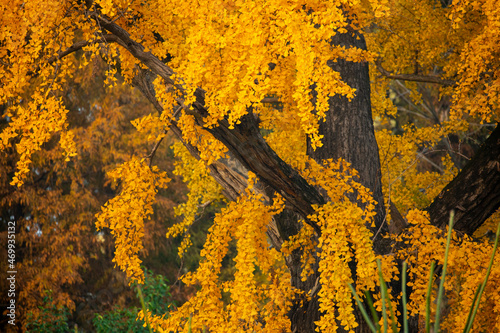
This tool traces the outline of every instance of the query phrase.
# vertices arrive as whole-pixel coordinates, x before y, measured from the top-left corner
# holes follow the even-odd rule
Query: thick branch
[[[313,205],[317,204],[321,205],[325,202],[321,194],[276,154],[265,141],[260,133],[257,121],[250,113],[233,129],[229,129],[229,124],[224,121],[219,122],[219,126],[208,130],[219,140],[225,144],[233,155],[244,167],[253,172],[263,181],[283,196],[304,218],[319,233],[319,226],[308,220],[307,216],[314,213]],[[116,24],[99,16],[95,16],[96,20],[107,30],[119,37],[126,49],[135,57],[150,69],[153,73],[161,76],[167,84],[174,84],[170,76],[174,73],[169,67],[149,52],[144,52],[144,47],[131,39],[128,33]],[[198,114],[197,120],[209,114],[204,105],[204,91],[198,88],[195,93],[197,100],[193,106]],[[184,101],[180,100],[181,106]]]
[[[223,193],[229,200],[236,201],[240,194],[243,193],[247,186],[247,170],[236,161],[234,157],[230,156],[229,158],[217,160],[208,166],[211,175],[221,186],[223,190]],[[200,154],[196,147],[193,146],[183,139],[181,130],[174,123],[169,127],[177,137],[186,147],[193,157],[199,160],[200,158]],[[265,194],[263,191],[261,194]]]
[[[452,86],[456,85],[456,81],[442,79],[436,76],[421,75],[413,74],[394,74],[388,71],[381,66],[380,63],[376,63],[377,68],[382,75],[388,78],[393,79],[407,81],[412,81],[428,83],[434,83],[446,86]]]
[[[47,62],[49,64],[57,60],[59,60],[70,54],[75,52],[79,50],[88,45],[89,45],[97,43],[107,43],[116,42],[119,40],[116,36],[108,34],[109,35],[103,35],[102,38],[98,39],[94,41],[83,41],[77,42],[75,43],[64,51],[60,52],[57,56],[54,56],[48,59]]]
[[[324,199],[318,191],[303,178],[291,167],[282,160],[269,146],[261,135],[256,118],[250,113],[243,117],[240,124],[236,125],[234,129],[229,129],[229,125],[224,122],[220,122],[218,127],[212,129],[208,129],[217,139],[224,143],[233,154],[245,167],[258,175],[261,179],[284,197],[316,231],[320,235],[320,230],[318,226],[307,219],[307,216],[314,213],[313,205],[321,205],[325,203]]]
[[[250,113],[232,130],[225,121],[219,122],[219,126],[209,130],[215,137],[226,145],[233,156],[245,168],[257,174],[262,181],[282,195],[304,218],[313,213],[312,205],[324,203],[324,197],[294,170],[277,156],[261,136],[256,118]],[[455,228],[470,234],[499,207],[500,177],[498,156],[500,156],[498,139],[494,141],[499,130],[497,129],[488,140],[483,148],[471,162],[428,208],[434,224],[441,225],[447,221],[448,210],[454,209],[457,211]],[[119,37],[119,43],[150,69],[156,75],[160,75],[167,83],[174,84],[170,77],[174,71],[149,52],[144,52],[143,46],[132,40],[126,31],[114,23],[101,18],[97,18],[103,27]],[[223,163],[214,165],[211,170],[217,180],[226,189],[228,197],[235,198],[246,185],[246,178]],[[209,114],[204,105],[204,91],[197,89],[196,94],[197,100],[193,106],[197,113],[198,120]],[[453,83],[433,77],[418,77],[418,81],[445,84]],[[146,90],[149,100],[154,100],[151,86]],[[198,155],[195,148],[185,143],[194,156]],[[157,101],[152,103],[161,108]],[[319,228],[311,223],[318,232]],[[179,130],[178,136],[182,137]],[[228,177],[233,179],[228,182]]]
[[[230,152],[227,157],[215,161],[208,167],[212,176],[221,186],[224,194],[229,200],[236,201],[239,196],[248,186],[248,171]],[[298,215],[289,208],[285,208],[283,212],[278,217],[277,215],[268,226],[268,234],[272,243],[275,248],[280,249],[282,242],[298,232],[298,223],[291,223],[288,217]],[[134,78],[133,83],[148,99],[155,107],[161,115],[163,108],[156,98],[153,83],[155,76],[150,70],[140,70]],[[173,120],[170,129],[196,159],[200,159],[200,153],[196,148],[183,139],[181,130],[177,126],[175,120]],[[270,202],[273,194],[273,190],[259,179],[254,186],[254,191],[258,191],[264,198],[268,202]],[[293,221],[297,221],[296,216]]]
[[[231,162],[220,159],[208,166],[212,177],[222,186],[224,195],[230,200],[235,201],[239,195],[247,186],[247,170],[243,170],[244,168],[235,161]],[[143,94],[153,105],[160,114],[163,112],[163,108],[156,98],[153,83],[156,76],[151,71],[142,69],[138,72],[132,81],[133,85],[140,90]],[[184,145],[188,150],[192,156],[199,160],[200,156],[198,149],[184,140],[181,131],[177,126],[176,121],[172,119],[170,129],[172,132]]]
[[[454,229],[465,233],[471,235],[483,224],[485,220],[493,214],[500,206],[500,124],[495,129],[476,154],[455,178],[455,179],[446,186],[427,209],[430,215],[431,222],[438,227],[444,228],[448,222],[450,210],[455,210],[455,218]]]
[[[136,58],[158,75],[164,79],[166,84],[173,86],[174,82],[171,78],[173,70],[150,52],[144,52],[144,46],[143,46],[132,39],[127,31],[119,26],[115,23],[104,18],[94,13],[93,17],[100,25],[102,27],[120,39],[124,43],[119,43],[126,49]]]

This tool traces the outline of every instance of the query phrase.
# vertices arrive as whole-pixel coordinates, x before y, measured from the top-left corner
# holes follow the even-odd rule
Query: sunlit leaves
[[[199,151],[199,161],[178,143],[173,147],[178,161],[175,174],[183,177],[190,191],[186,201],[174,210],[183,220],[168,230],[167,237],[184,236],[180,255],[190,243],[189,230],[204,206],[221,199],[221,190],[206,168],[227,155],[228,148],[206,130],[224,120],[233,128],[250,109],[259,119],[262,132],[272,148],[311,183],[327,193],[328,204],[315,207],[315,213],[308,217],[319,225],[323,233],[318,238],[306,224],[278,250],[268,247],[265,229],[284,205],[278,197],[272,207],[250,187],[217,215],[208,236],[199,270],[184,277],[186,284],[201,286],[197,294],[169,318],[151,317],[152,324],[167,331],[186,328],[186,321],[191,315],[193,328],[217,331],[268,331],[289,330],[288,309],[295,294],[283,261],[294,249],[302,250],[302,279],[307,279],[319,257],[321,319],[317,322],[322,331],[334,331],[337,319],[348,331],[356,327],[347,283],[354,280],[348,263],[357,263],[357,288],[373,289],[376,283],[373,251],[368,226],[372,226],[375,205],[369,192],[356,181],[356,173],[343,161],[317,164],[306,157],[306,137],[313,149],[322,145],[318,125],[330,110],[330,97],[338,95],[351,99],[356,94],[327,63],[341,60],[377,63],[393,73],[440,77],[457,83],[433,90],[433,99],[447,98],[453,101],[452,107],[422,126],[402,126],[400,135],[384,129],[376,133],[382,161],[382,184],[387,201],[393,201],[414,227],[412,241],[424,260],[438,260],[439,231],[429,227],[424,214],[413,209],[427,206],[457,171],[448,154],[433,164],[437,170],[422,172],[423,151],[435,147],[445,136],[469,129],[475,120],[481,123],[499,120],[499,3],[495,0],[454,2],[445,7],[436,1],[304,1],[225,1],[150,0],[146,1],[99,0],[88,2],[76,1],[12,1],[0,3],[0,100],[6,125],[0,137],[0,150],[15,148],[19,158],[10,184],[20,186],[36,171],[34,162],[53,138],[58,138],[64,161],[70,160],[80,153],[97,153],[92,143],[114,146],[118,137],[134,148],[137,139],[122,134],[117,122],[125,118],[119,105],[108,100],[107,117],[91,111],[89,117],[96,117],[87,129],[67,130],[68,113],[60,96],[63,85],[72,78],[78,56],[62,54],[75,42],[84,41],[82,69],[99,57],[106,61],[106,85],[120,89],[119,74],[129,83],[146,66],[125,49],[130,45],[104,42],[105,32],[94,18],[102,14],[127,31],[135,42],[172,68],[176,87],[159,78],[153,82],[157,99],[165,111],[158,116],[141,114],[133,123],[137,130],[150,136],[143,141],[160,139],[174,120],[185,142]],[[140,258],[145,220],[152,215],[156,192],[167,184],[167,175],[137,157],[144,152],[125,152],[111,147],[100,157],[106,166],[124,162],[108,175],[119,183],[120,195],[109,201],[98,216],[97,227],[110,229],[116,240],[116,262],[132,279],[141,280]],[[476,246],[467,240],[463,250],[452,251],[450,265],[456,264],[456,290],[474,285],[473,273],[481,272],[482,266],[456,259],[479,257],[487,245]],[[384,124],[399,112],[390,97],[390,82],[372,69],[374,115]],[[351,32],[364,27],[370,51],[330,44],[333,34]],[[235,272],[229,281],[221,281],[220,270],[230,242],[236,243]],[[399,83],[407,89],[409,102],[419,106],[424,97],[417,83]],[[196,117],[191,113],[197,88],[208,114]],[[471,294],[464,290],[456,300],[456,315],[466,306]],[[415,300],[421,300],[419,281],[424,274],[413,268]],[[260,101],[271,94],[283,105],[277,109]],[[74,143],[79,134],[88,139],[79,146]],[[493,317],[484,316],[478,320],[489,326]],[[390,276],[396,275],[393,265],[383,272]],[[73,193],[78,188],[76,179],[68,188]],[[449,330],[461,325],[459,315]],[[81,262],[75,261],[63,267],[77,267]],[[490,305],[498,309],[495,293]],[[410,261],[416,266],[417,258],[409,254]]]
[[[460,79],[457,89],[454,94],[456,104],[452,113],[453,117],[460,118],[469,115],[483,122],[499,121],[500,117],[499,110],[500,82],[500,64],[498,60],[500,56],[500,24],[500,14],[499,10],[500,2],[496,1],[476,1],[472,2],[460,2],[453,5],[449,17],[457,34],[467,34],[465,40],[458,64],[458,72]],[[469,33],[472,29],[474,34]]]
[[[179,235],[183,235],[183,240],[179,250],[179,256],[182,257],[186,250],[191,245],[189,229],[195,221],[197,215],[200,210],[200,206],[205,207],[214,201],[222,199],[220,186],[215,181],[209,174],[205,164],[202,160],[197,160],[191,156],[184,146],[179,142],[172,147],[176,156],[179,160],[176,163],[176,168],[173,174],[181,175],[189,188],[188,198],[186,202],[179,205],[174,209],[177,216],[183,216],[183,221],[173,225],[167,232],[166,237],[175,237]]]
[[[444,124],[446,126],[425,127],[417,129],[410,126],[406,127],[404,135],[395,135],[386,130],[381,130],[376,132],[377,141],[379,145],[382,171],[382,183],[385,193],[390,194],[390,200],[394,203],[403,211],[416,207],[423,208],[428,205],[446,184],[453,179],[457,171],[449,157],[443,157],[441,170],[423,172],[418,168],[428,160],[424,152],[433,149],[444,135],[454,130]]]
[[[356,61],[363,61],[370,57],[366,53],[357,49],[333,48],[330,44],[332,30],[342,28],[347,24],[340,7],[322,2],[250,1],[213,1],[199,4],[195,13],[190,11],[191,3],[183,1],[160,1],[136,9],[141,11],[141,23],[153,30],[164,39],[161,43],[140,31],[139,39],[155,54],[162,58],[167,50],[172,59],[169,63],[176,73],[176,77],[186,90],[186,105],[195,101],[191,94],[199,86],[205,90],[205,101],[209,114],[204,120],[207,127],[226,117],[231,125],[236,124],[250,106],[257,106],[270,91],[281,97],[284,102],[292,103],[294,110],[300,117],[300,124],[306,134],[312,138],[313,146],[321,145],[317,130],[318,122],[323,119],[328,106],[327,98],[338,93],[352,98],[354,91],[340,80],[339,75],[327,66],[327,61],[338,57]],[[314,105],[308,96],[314,82],[317,99]],[[170,8],[160,17],[154,7]],[[132,6],[127,8],[131,15],[134,10]],[[289,81],[282,81],[285,75],[289,77]]]
[[[267,226],[273,215],[278,214],[283,208],[283,202],[278,196],[273,206],[266,206],[260,195],[254,194],[250,186],[244,195],[217,214],[214,221],[214,225],[210,228],[206,243],[201,253],[204,258],[196,272],[186,274],[182,280],[189,285],[197,284],[201,287],[195,295],[168,318],[153,317],[151,321],[166,331],[177,330],[186,325],[183,319],[192,316],[192,330],[206,328],[217,331],[234,332],[251,331],[272,332],[289,330],[290,324],[287,313],[291,304],[291,296],[295,293],[290,284],[290,277],[283,265],[281,255],[274,249],[270,249],[266,237]],[[231,239],[236,241],[237,254],[234,259],[236,271],[231,281],[222,281],[220,274],[223,259],[227,253]],[[222,296],[226,292],[231,299],[225,307]],[[259,278],[259,274],[265,279]]]
[[[153,205],[158,188],[165,188],[170,179],[155,166],[151,168],[142,160],[135,158],[108,173],[113,180],[122,180],[122,190],[118,196],[108,201],[97,216],[96,225],[98,229],[108,227],[115,238],[116,248],[114,262],[127,273],[131,280],[143,281],[143,272],[140,266],[141,261],[137,255],[143,247],[142,240],[144,233],[144,222],[153,212]]]
[[[18,106],[11,117],[11,121],[8,128],[0,134],[1,144],[0,148],[3,149],[11,145],[11,139],[19,136],[21,140],[15,145],[20,156],[17,166],[18,170],[13,178],[12,185],[21,186],[24,178],[30,170],[31,159],[33,154],[41,149],[41,146],[49,140],[53,133],[61,131],[66,128],[66,110],[60,99],[51,97],[44,98],[38,94],[35,94],[32,102],[25,106]],[[76,153],[72,139],[71,134],[64,133],[61,138],[61,145],[65,148],[67,156],[74,156]]]
[[[374,288],[376,283],[375,273],[376,273],[375,255],[373,251],[371,239],[372,235],[368,228],[373,222],[375,204],[368,190],[354,181],[355,171],[350,171],[348,164],[341,160],[337,162],[325,161],[323,167],[313,163],[308,175],[318,185],[322,186],[327,192],[332,201],[316,209],[316,214],[309,216],[310,219],[318,223],[322,231],[318,245],[321,250],[319,266],[321,289],[319,293],[320,308],[325,313],[317,323],[322,331],[333,331],[337,329],[336,318],[344,328],[351,331],[358,325],[354,315],[350,293],[346,281],[350,284],[353,279],[349,263],[354,260],[357,264],[357,289],[362,290],[370,290]],[[347,197],[355,192],[360,204],[364,205],[364,209],[351,202]]]
[[[382,18],[374,20],[375,24],[366,34],[370,50],[379,54],[379,62],[385,69],[395,73],[440,77],[456,81],[456,87],[440,87],[442,95],[452,96],[454,101],[449,114],[453,121],[459,121],[463,119],[485,122],[494,122],[498,120],[499,84],[499,41],[500,35],[498,1],[450,1],[449,5],[439,4],[435,1],[413,1],[399,0],[391,2]],[[383,78],[378,71],[374,71],[376,90],[382,87],[385,92],[390,81]],[[407,85],[416,93],[416,85]]]
[[[442,328],[451,331],[460,331],[464,328],[467,317],[460,314],[468,312],[473,303],[474,293],[480,283],[484,281],[484,276],[493,247],[486,238],[482,241],[474,240],[466,235],[460,235],[453,232],[452,240],[449,251],[445,288],[448,301],[453,305],[450,309],[450,313],[444,320]],[[417,210],[411,210],[406,217],[411,224],[408,232],[398,237],[399,241],[408,244],[408,248],[399,251],[396,256],[407,260],[410,268],[409,273],[411,280],[408,285],[412,287],[412,294],[409,305],[409,311],[415,314],[424,312],[426,292],[430,265],[433,261],[440,265],[443,264],[446,240],[443,231],[430,224],[427,213]],[[485,329],[491,331],[498,328],[499,314],[497,310],[500,305],[496,287],[500,278],[499,261],[496,257],[486,291],[490,297],[482,300],[480,308],[489,310],[482,313],[476,320],[474,327]],[[436,311],[434,303],[432,311]]]

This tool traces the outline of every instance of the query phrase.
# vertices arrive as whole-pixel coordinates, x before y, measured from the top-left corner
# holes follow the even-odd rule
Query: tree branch
[[[121,42],[115,35],[108,34],[97,40],[91,41],[80,41],[75,43],[69,47],[65,50],[60,52],[56,55],[49,58],[46,61],[47,64],[51,64],[56,61],[60,60],[68,55],[73,53],[81,49],[86,46],[97,43],[114,42]],[[30,76],[35,76],[40,69],[39,65],[35,70],[26,72]]]
[[[233,155],[244,167],[253,172],[265,183],[283,196],[306,221],[320,234],[320,227],[315,223],[308,220],[307,216],[314,213],[313,205],[320,205],[326,202],[320,193],[303,178],[299,174],[299,173],[283,161],[269,146],[260,133],[257,120],[250,111],[234,129],[230,129],[227,121],[219,121],[218,127],[207,130],[226,146]],[[174,83],[170,76],[173,74],[173,70],[149,52],[144,52],[144,47],[130,38],[129,34],[115,23],[94,14],[94,17],[102,27],[114,34],[123,42],[122,46],[151,70],[154,74],[158,75],[164,79],[168,87],[178,89],[181,93],[185,90],[179,85]],[[209,114],[204,104],[205,91],[198,88],[195,92],[196,101],[192,106],[196,113],[198,124],[202,126],[201,119]],[[183,105],[183,98],[177,98],[179,105]],[[146,87],[146,91],[151,91],[151,87]],[[160,104],[155,107],[161,108]]]
[[[228,147],[231,157],[231,161],[239,163],[239,169],[253,171],[265,184],[281,194],[306,221],[319,233],[319,227],[306,218],[314,212],[313,205],[322,205],[325,201],[321,194],[292,168],[277,156],[275,152],[270,148],[260,133],[257,120],[250,111],[241,119],[241,123],[230,130],[228,121],[220,121],[218,127],[207,130]],[[448,211],[454,208],[457,212],[455,228],[470,234],[500,206],[500,163],[497,158],[500,154],[500,138],[495,139],[500,131],[498,127],[485,144],[485,148],[479,151],[473,159],[477,165],[462,170],[453,182],[449,184],[428,209],[433,224],[438,225],[447,220]],[[173,73],[171,69],[152,54],[144,51],[143,46],[132,40],[126,31],[114,23],[96,16],[96,18],[104,28],[118,37],[117,42],[151,70],[151,77],[135,80],[135,84],[141,85],[145,94],[161,113],[162,107],[156,100],[151,78],[159,74],[168,84],[182,92],[182,86],[176,85],[170,77]],[[209,167],[213,176],[223,187],[228,198],[235,199],[246,187],[246,176],[234,169],[231,163],[217,161]],[[199,125],[203,127],[202,118],[209,114],[204,103],[205,92],[200,88],[195,91],[196,101],[192,105]],[[391,78],[412,80],[449,85],[455,84],[455,82],[432,77],[407,75],[393,75],[382,69]],[[183,142],[193,156],[199,158],[199,153],[195,147]],[[182,140],[182,134],[173,119],[171,130]],[[178,103],[183,106],[184,100],[179,97]]]
[[[133,56],[144,64],[153,72],[163,78],[167,86],[174,86],[174,82],[170,77],[174,74],[173,70],[150,52],[144,52],[144,46],[130,38],[130,34],[124,29],[119,26],[115,23],[94,13],[91,15],[100,25],[102,27],[117,37],[123,42],[119,44],[129,51]],[[182,89],[179,84],[175,87]]]
[[[500,206],[500,123],[496,128],[474,156],[461,171],[441,192],[427,209],[430,215],[431,223],[439,227],[444,228],[447,224],[450,210],[455,210],[455,216],[454,229],[465,233],[471,235],[483,224],[485,220],[493,214]]]
[[[242,117],[240,125],[235,125],[235,129],[230,129],[228,123],[224,121],[220,121],[218,127],[207,129],[215,137],[224,144],[245,167],[258,175],[260,179],[270,186],[284,197],[317,233],[321,234],[319,226],[311,221],[308,220],[307,216],[315,213],[312,205],[321,205],[325,203],[323,196],[291,167],[278,156],[267,143],[260,133],[257,120],[253,114],[250,113]]]
[[[223,190],[223,194],[230,200],[234,201],[238,198],[239,194],[243,192],[247,186],[247,170],[232,157],[228,157],[234,161],[226,161],[226,159],[220,159],[212,163],[208,167],[212,176],[221,186]],[[148,99],[160,114],[164,111],[163,107],[156,98],[153,82],[157,75],[146,69],[140,69],[132,80],[132,84],[141,91],[144,96]],[[181,131],[178,127],[175,119],[171,119],[171,124],[169,129],[183,144],[188,150],[192,156],[198,160],[200,159],[200,153],[197,148],[184,140]]]
[[[412,74],[394,74],[388,71],[381,66],[380,62],[375,62],[376,67],[382,75],[388,78],[393,79],[406,81],[410,81],[430,83],[434,83],[446,86],[452,86],[456,85],[456,81],[442,79],[437,76],[432,76]]]

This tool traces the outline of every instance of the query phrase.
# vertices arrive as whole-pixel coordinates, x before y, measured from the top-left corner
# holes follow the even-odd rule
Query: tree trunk
[[[364,62],[352,62],[341,59],[335,59],[328,64],[331,68],[340,73],[342,80],[351,87],[356,89],[355,96],[350,102],[346,97],[338,95],[331,97],[329,101],[330,106],[325,121],[320,124],[319,129],[320,135],[324,136],[322,140],[323,146],[314,151],[308,143],[307,154],[318,162],[327,159],[337,159],[342,158],[351,164],[353,168],[359,172],[359,183],[370,189],[377,204],[376,208],[377,214],[375,222],[375,228],[368,226],[376,237],[374,247],[376,252],[382,254],[387,253],[386,243],[382,241],[382,236],[388,232],[388,228],[385,222],[385,209],[381,181],[381,172],[378,148],[374,133],[370,95],[370,82],[368,64]],[[355,47],[366,51],[366,45],[364,36],[354,30],[344,34],[336,34],[332,39],[332,44],[350,48]],[[355,195],[350,200],[356,201]]]
[[[385,220],[385,213],[381,182],[381,174],[378,148],[374,133],[370,96],[370,81],[367,63],[359,63],[351,62],[341,59],[335,59],[328,64],[331,68],[340,73],[342,80],[356,90],[355,97],[350,101],[344,96],[332,96],[329,101],[329,110],[326,115],[326,120],[319,125],[319,134],[323,136],[322,142],[323,146],[313,150],[308,141],[307,154],[320,163],[327,158],[335,160],[342,158],[351,164],[351,166],[359,172],[359,182],[371,190],[377,203],[377,214],[374,228],[368,226],[377,237],[373,247],[378,254],[385,254],[389,249],[389,243],[382,237],[388,230]],[[318,299],[317,295],[321,287],[319,283],[319,275],[317,271],[305,283],[300,280],[300,259],[293,260],[290,267],[293,285],[307,291],[312,290],[311,302],[303,302],[303,306],[296,302],[291,314],[293,332],[310,333],[315,332],[315,322],[320,318]],[[332,39],[332,44],[343,46],[347,48],[355,47],[366,50],[366,44],[362,35],[357,33],[353,36],[352,31],[345,34],[336,34]],[[367,329],[362,320],[357,320],[361,324],[355,331],[364,333]],[[349,200],[356,202],[355,193]],[[353,275],[355,278],[355,267],[353,267]],[[341,323],[337,324],[342,332]]]

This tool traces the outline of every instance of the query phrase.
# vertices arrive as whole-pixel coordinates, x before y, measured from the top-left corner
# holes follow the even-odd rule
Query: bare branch
[[[149,167],[153,166],[152,165],[153,159],[157,150],[159,147],[164,138],[167,133],[167,130],[164,130],[163,134],[164,136],[160,138],[161,139],[157,141],[151,152],[146,158],[150,159],[149,160]]]
[[[164,130],[163,132],[164,136],[160,138],[161,139],[157,141],[151,152],[147,157],[150,161],[149,162],[149,167],[153,166],[152,165],[153,159],[155,155],[157,150],[162,142],[168,131],[169,130]],[[173,115],[174,120],[182,108],[179,106],[175,111]]]
[[[390,72],[383,68],[379,62],[375,62],[376,67],[382,75],[388,78],[393,79],[406,81],[410,81],[430,83],[434,83],[446,86],[455,86],[457,81],[441,79],[440,77],[436,76],[419,75],[413,74],[394,74]]]
[[[266,97],[261,100],[261,103],[279,103],[282,101],[278,98],[274,97]]]
[[[51,64],[81,49],[86,46],[97,43],[114,42],[121,42],[116,36],[108,34],[99,39],[92,41],[83,41],[77,42],[72,45],[65,50],[60,52],[56,55],[49,58],[46,62],[47,64]],[[36,69],[27,73],[30,76],[36,76],[38,71],[41,69],[39,65]]]

